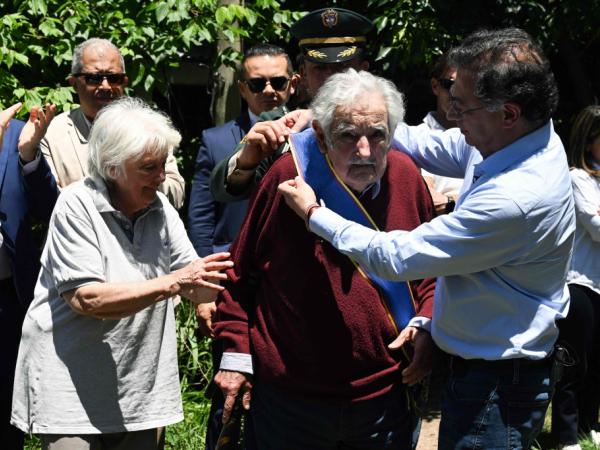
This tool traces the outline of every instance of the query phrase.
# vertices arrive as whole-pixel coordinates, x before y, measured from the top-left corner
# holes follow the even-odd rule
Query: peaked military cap
[[[353,11],[335,7],[319,9],[311,12],[296,22],[290,29],[292,36],[297,39],[305,59],[318,63],[336,63],[353,59],[360,55],[366,41],[366,36],[373,27],[373,23],[365,17]]]

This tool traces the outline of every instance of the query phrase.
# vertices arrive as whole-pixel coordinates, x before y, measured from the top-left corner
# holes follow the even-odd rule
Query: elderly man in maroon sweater
[[[402,330],[391,320],[382,289],[349,259],[307,230],[304,222],[287,206],[276,186],[302,172],[302,151],[313,147],[332,172],[332,181],[348,191],[327,198],[328,206],[346,195],[382,230],[411,230],[434,216],[433,204],[425,182],[411,160],[400,152],[389,152],[390,134],[404,115],[402,96],[390,82],[370,74],[351,70],[331,77],[313,101],[313,128],[292,139],[292,150],[276,161],[254,194],[247,217],[231,251],[235,266],[228,274],[230,280],[219,299],[215,332],[224,347],[224,356],[215,380],[226,396],[224,420],[228,419],[235,396],[244,394],[244,407],[249,408],[252,391],[252,414],[258,446],[261,450],[410,449],[412,428],[405,383],[413,384],[428,372],[432,345],[428,333],[418,330],[419,318],[431,316],[434,287],[433,279],[409,282],[416,314]],[[410,334],[415,346],[412,362],[406,361],[404,349],[388,346],[400,333]],[[310,176],[313,165],[309,162],[306,175]]]

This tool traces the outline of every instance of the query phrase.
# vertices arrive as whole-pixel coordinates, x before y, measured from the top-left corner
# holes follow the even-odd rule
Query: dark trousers
[[[10,424],[14,375],[23,320],[25,312],[20,304],[15,291],[12,279],[0,281],[0,342],[2,359],[0,369],[0,448],[7,450],[19,450],[23,448],[24,436],[22,432]]]
[[[257,381],[254,385],[251,410],[257,447],[261,450],[398,450],[410,450],[413,425],[409,413],[407,396],[404,386],[399,385],[387,394],[369,400],[354,402],[343,400],[309,399],[293,395],[278,389],[262,384]]]
[[[600,404],[600,294],[580,285],[569,285],[571,300],[569,312],[566,318],[557,322],[560,332],[560,340],[571,353],[574,364],[566,367],[561,381],[557,384],[552,406],[552,433],[556,442],[563,444],[577,444],[579,434],[585,434],[597,429],[598,415]]]

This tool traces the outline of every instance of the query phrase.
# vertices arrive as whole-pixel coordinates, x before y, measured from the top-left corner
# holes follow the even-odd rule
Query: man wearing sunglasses
[[[214,200],[209,190],[209,180],[211,172],[217,163],[229,157],[236,146],[254,124],[258,121],[261,114],[266,113],[277,107],[284,107],[295,88],[297,77],[293,72],[291,60],[282,48],[269,44],[261,44],[248,48],[240,65],[238,76],[238,88],[248,108],[236,119],[219,126],[202,131],[200,148],[197,155],[194,178],[191,189],[188,216],[188,230],[190,239],[199,255],[204,256],[219,251],[227,251],[238,233],[247,210],[248,201],[221,203]],[[221,413],[223,406],[223,396],[219,390],[212,388],[210,393],[212,401],[205,442],[207,450],[214,449],[221,429]],[[197,305],[196,312],[201,333],[206,336],[213,337],[212,317],[216,309],[215,303]],[[215,349],[213,359],[217,368],[221,357],[221,352]],[[246,435],[246,449],[252,449],[251,437]]]
[[[450,107],[450,90],[456,78],[456,68],[448,64],[448,54],[443,54],[436,62],[431,72],[431,89],[436,98],[436,109],[430,112],[424,117],[423,123],[418,126],[427,129],[444,131],[445,129],[456,127],[456,122],[447,118],[447,114]],[[432,196],[437,214],[444,214],[453,211],[463,182],[463,178],[456,178],[440,176],[421,170],[422,174],[428,185]]]
[[[309,98],[314,97],[319,89],[331,75],[352,68],[358,71],[369,69],[369,63],[364,58],[364,47],[367,34],[373,29],[373,23],[367,18],[353,11],[340,8],[322,8],[309,13],[292,26],[290,32],[298,42],[302,58],[302,63],[299,68],[300,80]],[[211,176],[210,189],[216,200],[223,202],[238,201],[247,198],[276,158],[288,150],[285,144],[285,130],[276,120],[286,112],[279,115],[271,114],[251,128],[243,141],[230,153],[230,157],[216,166]]]
[[[114,100],[125,95],[124,89],[128,82],[123,58],[118,48],[108,40],[95,38],[91,38],[78,45],[74,52],[71,71],[68,81],[79,97],[80,107],[60,114],[53,120],[41,145],[43,153],[50,166],[59,186],[63,188],[87,176],[88,138],[91,126],[99,110]],[[184,195],[184,181],[178,171],[175,157],[170,155],[166,164],[166,180],[161,184],[160,189],[178,209],[183,205]]]

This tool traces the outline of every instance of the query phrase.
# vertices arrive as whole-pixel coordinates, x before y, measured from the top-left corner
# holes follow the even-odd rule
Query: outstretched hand
[[[40,106],[33,106],[30,111],[30,116],[22,130],[19,138],[18,145],[19,153],[22,160],[26,162],[32,161],[36,157],[37,149],[42,139],[46,133],[48,127],[55,115],[56,111],[56,106],[51,104],[46,104],[44,109]]]
[[[222,272],[234,266],[228,252],[219,252],[196,260],[184,267],[172,273],[176,284],[181,289],[178,293],[195,303],[209,303],[215,301],[217,294],[224,288],[219,285],[219,281],[227,280],[227,274]]]
[[[305,221],[309,206],[316,203],[316,196],[313,190],[300,176],[296,176],[293,180],[288,180],[278,185],[278,190],[283,196],[289,207]]]
[[[399,336],[388,346],[391,349],[398,349],[405,345],[410,344],[414,347],[414,353],[411,362],[402,372],[402,382],[408,385],[413,385],[417,383],[431,372],[433,366],[434,352],[435,346],[429,333],[416,327],[409,326],[403,329]]]

